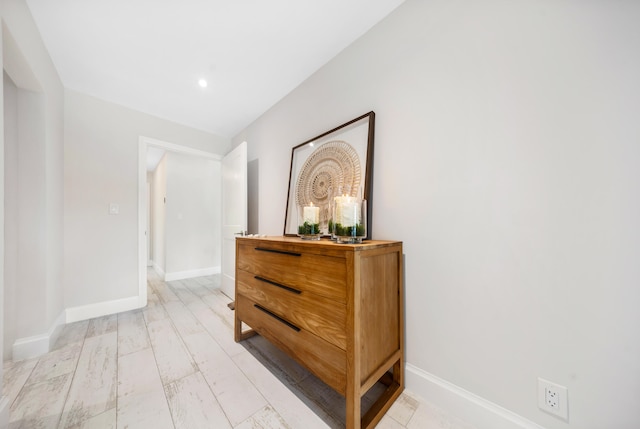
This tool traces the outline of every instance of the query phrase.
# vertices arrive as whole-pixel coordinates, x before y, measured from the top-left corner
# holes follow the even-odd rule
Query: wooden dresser
[[[346,398],[346,429],[374,427],[404,388],[404,355],[402,269],[402,243],[389,241],[367,241],[362,244],[336,244],[329,240],[304,241],[296,237],[269,237],[265,238],[236,238],[236,255],[235,341],[240,341],[258,333],[280,348]],[[387,389],[368,410],[361,410],[361,397],[378,382],[383,382]],[[242,321],[252,329],[243,331]]]

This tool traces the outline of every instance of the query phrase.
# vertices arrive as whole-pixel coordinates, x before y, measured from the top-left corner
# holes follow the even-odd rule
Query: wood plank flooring
[[[238,344],[233,341],[233,312],[227,307],[230,301],[219,289],[220,279],[218,275],[164,283],[151,269],[148,273],[148,306],[142,309],[66,325],[51,353],[35,359],[4,363],[4,393],[11,402],[10,429],[60,429],[65,428],[108,429],[182,429],[209,428],[224,429],[291,428],[344,428],[345,400],[261,337],[257,336]],[[377,427],[384,429],[473,429],[473,427],[423,401],[405,390]]]

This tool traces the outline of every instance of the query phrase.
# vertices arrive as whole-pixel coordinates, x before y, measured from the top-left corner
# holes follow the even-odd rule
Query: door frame
[[[151,146],[178,153],[198,156],[221,161],[222,157],[216,154],[189,147],[144,136],[139,136],[138,167],[138,277],[139,281],[138,300],[139,307],[143,307],[147,305],[147,249],[146,238],[147,220],[146,216],[147,192],[147,167],[146,162],[147,152],[147,148]]]

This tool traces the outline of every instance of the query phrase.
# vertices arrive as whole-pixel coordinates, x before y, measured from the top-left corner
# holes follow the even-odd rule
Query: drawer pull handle
[[[286,290],[290,292],[292,292],[296,294],[300,294],[303,292],[302,291],[273,281],[262,277],[260,276],[254,276],[254,278],[260,281],[268,283],[275,286]]]
[[[254,304],[254,307],[263,312],[274,318],[280,322],[286,325],[297,332],[299,332],[301,329],[293,324],[289,322],[275,314],[263,307],[257,304]]]
[[[269,252],[294,256],[301,256],[301,253],[292,252],[274,249],[270,249],[266,248],[256,247],[255,250],[260,251]]]

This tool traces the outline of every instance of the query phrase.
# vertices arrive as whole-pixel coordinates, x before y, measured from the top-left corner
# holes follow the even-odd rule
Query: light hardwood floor
[[[233,428],[240,429],[263,428],[342,428],[345,411],[344,399],[258,335],[239,344],[233,341],[233,312],[226,306],[230,301],[219,289],[219,275],[164,283],[153,271],[149,271],[148,307],[141,309],[66,325],[52,352],[35,359],[4,363],[4,393],[11,402],[11,429],[80,428],[90,429],[115,428],[165,429]],[[474,429],[467,424],[405,391],[377,427],[385,429]]]

